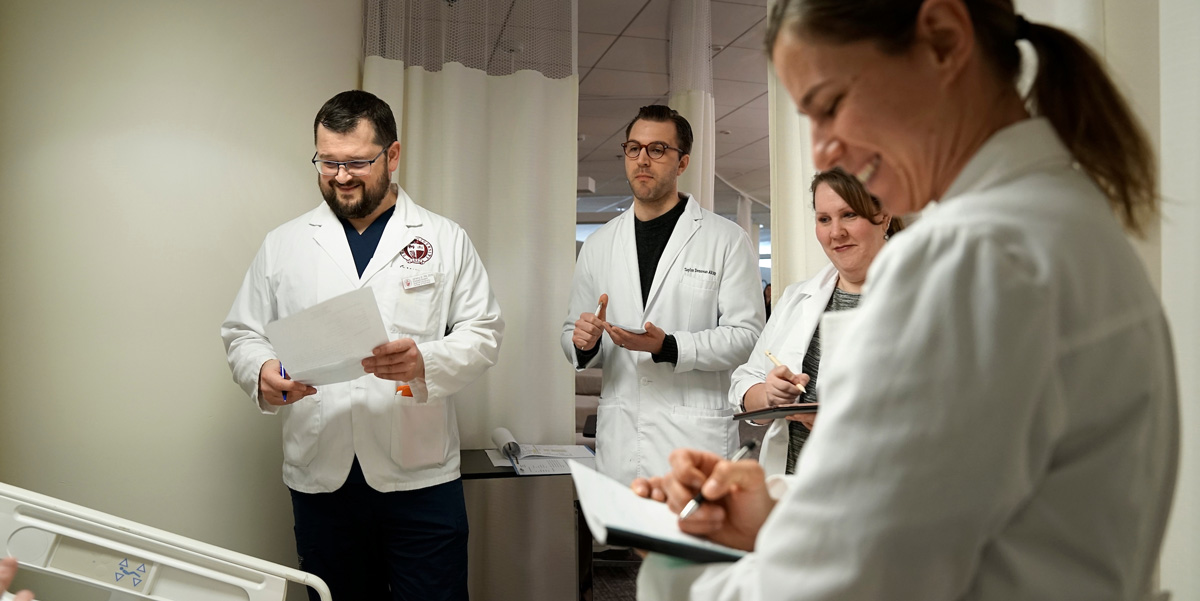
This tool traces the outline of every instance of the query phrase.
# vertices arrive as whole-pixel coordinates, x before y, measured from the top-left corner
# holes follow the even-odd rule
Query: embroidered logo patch
[[[407,262],[418,264],[424,264],[432,257],[433,251],[432,245],[427,241],[419,237],[415,237],[405,248],[401,253]]]

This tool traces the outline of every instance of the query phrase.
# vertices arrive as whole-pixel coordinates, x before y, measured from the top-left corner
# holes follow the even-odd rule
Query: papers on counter
[[[596,540],[603,544],[623,545],[671,555],[698,562],[731,562],[745,556],[746,552],[721,545],[681,532],[678,527],[679,516],[672,512],[665,503],[639,497],[630,488],[575,461],[570,461],[571,471],[587,524]]]
[[[565,474],[571,473],[567,460],[574,459],[594,467],[595,463],[594,453],[587,447],[582,445],[538,445],[517,443],[510,432],[505,428],[495,428],[492,434],[493,443],[498,447],[495,451],[490,449],[485,452],[495,467],[512,466],[519,475],[532,475]]]
[[[374,348],[389,341],[372,288],[365,287],[338,296],[266,325],[265,333],[287,373],[293,380],[314,386],[349,381],[365,375],[361,361],[371,355]]]

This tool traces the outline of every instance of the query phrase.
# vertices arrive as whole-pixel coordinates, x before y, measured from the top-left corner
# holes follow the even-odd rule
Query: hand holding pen
[[[260,369],[259,384],[259,398],[268,404],[278,406],[292,404],[318,391],[313,387],[290,379],[282,365],[278,360],[273,359],[265,362]]]
[[[678,528],[686,533],[707,538],[721,544],[743,550],[753,550],[756,536],[776,503],[767,493],[764,472],[757,462],[748,460],[730,461],[710,452],[680,447],[669,455],[671,471],[660,477],[635,479],[630,488],[640,496],[663,502],[673,511],[679,511],[696,498],[698,490],[703,492],[702,501],[686,518],[678,521]]]
[[[582,351],[589,351],[594,348],[601,338],[604,331],[608,294],[602,294],[599,298],[597,307],[594,313],[582,313],[574,325],[572,336],[572,341],[575,347]]]
[[[806,386],[810,380],[809,376],[803,373],[797,374],[793,373],[787,365],[782,363],[769,350],[764,352],[775,366],[766,374],[764,390],[767,404],[771,406],[796,403],[806,391]]]
[[[703,485],[701,487],[687,504],[680,513],[680,519],[686,519],[692,515],[700,506],[705,500],[702,493]],[[734,455],[730,458],[729,462],[736,462],[742,459],[757,446],[757,441],[751,440],[743,444]]]

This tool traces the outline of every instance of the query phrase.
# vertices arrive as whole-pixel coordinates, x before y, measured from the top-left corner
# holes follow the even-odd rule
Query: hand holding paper
[[[373,349],[389,341],[372,288],[364,287],[328,300],[266,325],[265,333],[276,353],[293,380],[314,386],[350,381],[364,375],[362,358],[372,356]]]
[[[373,349],[372,356],[362,360],[362,365],[365,372],[373,374],[380,378],[397,381],[406,382],[424,378],[425,374],[425,367],[424,358],[415,342],[410,337],[389,342]]]

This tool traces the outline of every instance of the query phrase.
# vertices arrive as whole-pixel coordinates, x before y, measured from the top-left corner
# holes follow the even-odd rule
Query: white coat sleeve
[[[444,398],[454,394],[474,381],[497,361],[504,328],[504,322],[484,265],[465,231],[457,228],[455,241],[456,269],[449,291],[450,298],[446,320],[446,334],[443,338],[417,344],[425,363],[425,381],[430,397]]]
[[[574,273],[566,318],[563,323],[560,338],[561,347],[568,361],[578,370],[590,367],[601,367],[604,362],[604,350],[603,335],[597,343],[599,350],[587,365],[580,365],[574,344],[572,340],[574,325],[582,313],[595,311],[597,304],[602,293],[597,291],[591,268],[590,247],[585,243],[578,257]]]
[[[268,404],[259,397],[259,373],[264,362],[276,358],[274,350],[264,334],[265,325],[275,319],[275,302],[268,278],[269,268],[268,243],[264,242],[252,262],[244,278],[243,283],[221,328],[221,334],[227,353],[227,361],[234,380],[258,406],[263,413],[272,414],[278,412],[279,407]]]
[[[732,238],[725,251],[723,275],[718,288],[717,327],[699,332],[680,331],[670,332],[675,338],[679,350],[674,372],[732,370],[746,361],[763,328],[765,320],[765,308],[760,287],[761,281],[758,266],[758,253],[745,232],[739,229],[737,238]]]
[[[964,598],[991,537],[1020,512],[1046,471],[1064,420],[1056,364],[1054,300],[1016,242],[936,230],[918,239],[901,236],[882,252],[868,275],[869,291],[846,333],[843,350],[822,369],[823,411],[787,490],[761,530],[750,558],[685,574],[656,568],[641,577],[655,580],[653,599],[736,600],[948,600]]]

